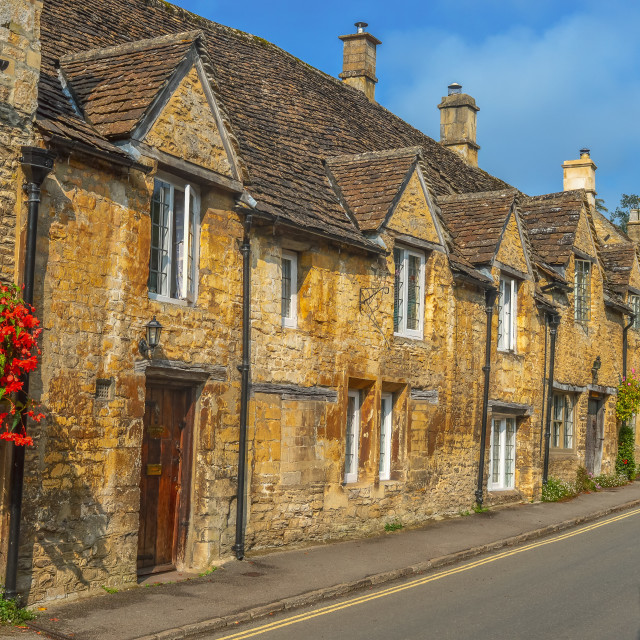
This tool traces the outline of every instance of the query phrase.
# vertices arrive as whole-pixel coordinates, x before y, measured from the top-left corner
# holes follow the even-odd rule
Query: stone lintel
[[[149,378],[160,379],[170,381],[205,382],[210,380],[221,381],[227,381],[227,367],[221,365],[199,364],[191,364],[180,361],[162,360],[139,360],[134,363],[134,371],[145,374]]]
[[[553,388],[562,391],[574,393],[581,393],[587,390],[587,386],[574,385],[570,384],[562,383],[555,381],[553,383]]]
[[[255,383],[251,385],[251,395],[258,393],[262,393],[280,395],[283,400],[320,401],[333,402],[337,402],[338,398],[338,394],[336,390],[328,387],[317,386],[311,387],[304,387],[296,385],[273,383]]]
[[[507,402],[499,400],[489,400],[488,407],[491,412],[496,413],[501,413],[519,416],[531,416],[533,413],[533,406],[531,405],[511,402]]]
[[[157,160],[160,169],[162,169],[202,185],[209,186],[218,187],[234,194],[240,194],[243,190],[243,186],[241,182],[217,173],[209,169],[205,168],[171,155],[138,141],[132,140],[131,143],[142,155]]]
[[[397,241],[403,244],[426,250],[433,250],[442,252],[446,252],[445,248],[440,244],[417,238],[413,236],[391,232],[389,232]]]
[[[508,276],[513,277],[517,279],[524,280],[532,280],[532,277],[527,273],[519,270],[509,265],[507,265],[495,259],[494,264],[502,273]]]
[[[607,395],[617,395],[618,393],[617,388],[602,385],[594,384],[588,384],[586,388],[589,392],[590,391]]]
[[[422,389],[412,388],[410,395],[411,400],[417,401],[426,402],[430,404],[438,404],[439,400],[439,393],[437,389]]]

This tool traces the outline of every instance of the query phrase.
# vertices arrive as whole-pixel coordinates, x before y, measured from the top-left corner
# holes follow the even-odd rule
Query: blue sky
[[[314,3],[286,0],[232,2],[213,0],[173,0],[176,4],[210,19],[265,38],[312,65],[336,77],[342,66],[342,44],[336,36],[354,31],[353,23],[360,20],[369,22],[368,30],[382,41],[377,58],[377,101],[435,139],[439,139],[439,113],[437,106],[451,81],[461,83],[465,92],[473,96],[481,110],[478,115],[479,164],[483,168],[531,195],[562,190],[562,161],[577,158],[580,147],[589,147],[597,167],[597,191],[612,211],[623,193],[640,193],[640,2],[613,0],[536,0],[407,0],[398,2],[335,0]]]

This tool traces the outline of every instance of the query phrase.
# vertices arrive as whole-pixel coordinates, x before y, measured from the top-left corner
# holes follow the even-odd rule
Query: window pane
[[[394,287],[394,332],[399,332],[401,328],[402,324],[403,292],[404,287],[403,260],[403,251],[399,249],[394,249],[395,278]]]
[[[587,322],[590,318],[590,261],[575,260],[575,319],[580,322]]]
[[[189,226],[188,234],[189,238],[189,243],[188,268],[187,275],[188,279],[187,286],[187,291],[189,296],[195,295],[195,262],[196,248],[195,244],[196,226],[196,214],[195,197],[192,189],[190,190],[189,201],[189,210],[188,214]]]
[[[169,248],[168,244],[169,232],[170,204],[170,186],[156,179],[154,186],[154,191],[151,204],[151,236],[149,281],[148,285],[151,292],[163,295],[168,295],[167,289],[169,264]]]
[[[172,274],[171,297],[180,297],[180,293],[182,288],[183,270],[184,230],[184,213],[185,195],[184,191],[178,189],[174,189],[173,226]]]
[[[291,318],[291,275],[292,261],[287,258],[282,258],[282,287],[281,298],[282,296],[281,313],[283,318]]]
[[[419,330],[420,294],[420,258],[409,254],[408,259],[408,276],[407,299],[407,329],[414,330]]]
[[[492,420],[492,451],[491,474],[491,481],[493,485],[498,485],[500,481],[500,420]]]
[[[511,418],[506,418],[506,425],[505,452],[505,461],[504,465],[505,471],[504,486],[511,489],[514,485],[515,448],[515,419]]]
[[[571,396],[566,395],[565,398],[565,410],[564,433],[564,448],[572,448],[573,428],[573,413],[572,400]]]

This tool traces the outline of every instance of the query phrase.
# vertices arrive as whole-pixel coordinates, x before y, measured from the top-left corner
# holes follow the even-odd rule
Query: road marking
[[[259,635],[291,625],[384,597],[410,589],[453,575],[467,571],[505,558],[592,531],[600,527],[640,514],[640,509],[636,509],[622,515],[616,516],[607,520],[589,525],[573,531],[507,551],[460,566],[445,570],[437,573],[413,580],[405,584],[387,588],[374,594],[360,596],[341,603],[337,603],[309,612],[296,615],[281,621],[277,621],[257,627],[222,637],[218,640],[241,640]]]

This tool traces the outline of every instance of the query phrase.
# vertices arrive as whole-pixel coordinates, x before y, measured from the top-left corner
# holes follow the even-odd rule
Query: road
[[[330,639],[365,640],[464,639],[485,640],[552,638],[556,640],[638,640],[640,628],[640,509],[634,509],[567,532],[427,574],[341,599],[230,629],[206,636],[207,640],[242,640],[247,637],[268,640]]]

